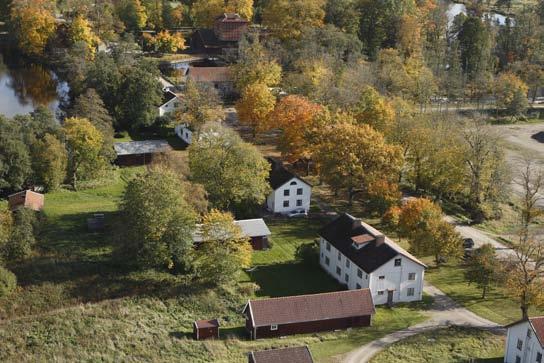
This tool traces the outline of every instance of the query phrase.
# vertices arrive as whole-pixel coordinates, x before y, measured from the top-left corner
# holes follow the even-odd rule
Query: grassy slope
[[[504,337],[488,332],[475,329],[470,329],[457,327],[453,328],[441,329],[412,337],[406,339],[387,348],[371,360],[372,363],[384,363],[405,362],[409,363],[424,362],[467,362],[471,358],[475,359],[475,362],[485,362],[489,363],[494,362],[498,363],[503,361],[504,341]]]
[[[467,308],[480,316],[501,324],[506,324],[521,319],[521,313],[519,308],[515,301],[506,296],[503,288],[499,287],[492,290],[488,295],[485,300],[481,299],[481,290],[474,285],[468,285],[464,275],[464,268],[460,265],[455,264],[440,267],[440,269],[431,269],[427,271],[425,276],[428,282],[434,285]],[[531,315],[544,313],[544,311],[530,310]]]
[[[76,192],[64,191],[46,194],[47,225],[41,237],[40,252],[24,263],[11,267],[19,277],[20,289],[13,295],[0,301],[0,361],[71,360],[116,360],[207,362],[246,362],[245,353],[254,349],[309,344],[319,362],[335,361],[334,355],[343,353],[390,332],[424,320],[419,305],[391,309],[379,308],[372,328],[264,340],[255,342],[244,340],[240,310],[247,299],[256,296],[279,296],[337,290],[341,288],[316,265],[302,263],[294,258],[298,245],[312,242],[322,222],[304,219],[268,221],[273,234],[273,249],[254,254],[255,271],[245,274],[235,287],[224,289],[197,289],[180,277],[154,271],[128,271],[112,258],[115,212],[124,187],[123,179],[142,169],[130,168],[116,172],[108,185]],[[223,320],[222,341],[195,342],[190,337],[192,320],[219,316]],[[87,217],[96,212],[105,213],[108,226],[104,234],[87,231],[85,222]],[[253,282],[261,286],[254,294]]]

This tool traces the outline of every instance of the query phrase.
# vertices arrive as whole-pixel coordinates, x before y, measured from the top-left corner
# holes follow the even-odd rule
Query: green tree
[[[225,2],[224,0],[197,0],[193,2],[191,9],[191,16],[193,20],[194,25],[198,27],[211,28],[216,17],[220,15],[224,12]]]
[[[221,212],[214,209],[205,215],[199,228],[202,241],[198,245],[194,252],[194,268],[196,272],[196,276],[202,281],[217,284],[222,284],[228,282],[236,281],[236,276],[242,268],[246,268],[250,267],[252,254],[252,248],[249,242],[249,238],[243,235],[241,228],[235,224],[233,216],[229,213]]]
[[[77,190],[77,184],[78,180],[86,178],[97,173],[103,169],[105,165],[105,161],[100,155],[103,145],[103,138],[101,133],[93,126],[91,122],[84,118],[77,118],[73,117],[65,120],[63,128],[66,140],[66,147],[68,152],[69,168],[71,182],[74,190]]]
[[[467,267],[465,271],[465,277],[469,283],[475,283],[478,288],[482,289],[482,299],[485,299],[488,292],[497,280],[497,273],[499,266],[499,262],[497,259],[494,247],[488,243],[479,248],[475,249],[467,262]]]
[[[2,246],[1,250],[4,260],[12,262],[24,259],[30,256],[32,249],[36,243],[35,233],[36,235],[37,221],[36,212],[30,209],[24,208],[18,210],[14,213],[12,230],[8,241]]]
[[[202,127],[209,122],[217,121],[223,118],[224,116],[221,106],[219,96],[216,90],[208,85],[188,80],[186,84],[184,96],[185,107],[179,109],[176,113],[176,121],[180,123],[185,123],[191,126],[198,136]]]
[[[470,79],[474,79],[484,73],[488,72],[491,66],[491,54],[493,42],[492,35],[488,27],[479,16],[467,16],[464,20],[459,31],[458,36],[461,58],[461,64],[464,70],[468,75]]]
[[[12,234],[13,226],[14,221],[12,212],[7,208],[7,204],[3,206],[0,206],[0,263],[2,263],[4,258],[4,252],[5,247],[9,242]]]
[[[507,113],[513,117],[525,114],[528,107],[528,98],[527,100],[528,87],[522,80],[512,73],[502,73],[496,80],[495,85],[495,89],[497,100],[497,107],[505,108]]]
[[[69,39],[72,44],[79,42],[83,42],[86,46],[91,59],[94,58],[95,52],[100,40],[94,33],[91,26],[90,22],[85,18],[80,15],[75,17],[69,27],[68,34]]]
[[[0,189],[7,189],[16,190],[20,189],[24,186],[31,174],[31,162],[29,149],[27,145],[23,142],[23,138],[20,130],[14,122],[0,116]]]
[[[389,132],[392,126],[394,118],[394,111],[392,105],[372,87],[366,86],[361,95],[358,103],[353,108],[351,111],[358,122],[367,124],[373,127],[374,129],[386,134]]]
[[[142,29],[145,25],[147,21],[147,17],[145,9],[139,0],[120,0],[117,4],[116,10],[119,17],[123,22],[129,30],[136,31]]]
[[[269,0],[266,4],[263,10],[263,25],[267,26],[277,38],[284,40],[298,38],[301,34],[303,28],[307,26],[316,27],[323,25],[325,14],[324,8],[325,6],[325,0]]]
[[[169,171],[150,170],[129,181],[121,201],[120,208],[122,219],[120,242],[120,256],[140,267],[166,268],[179,271],[189,268],[191,260],[189,255],[193,245],[193,233],[195,226],[195,214],[186,201],[184,195],[185,191],[176,175]]]
[[[31,149],[32,159],[32,168],[34,175],[35,182],[40,185],[42,185],[49,191],[57,189],[64,180],[67,172],[67,164],[68,158],[65,145],[58,140],[58,138],[50,134],[46,134],[43,138],[37,141],[33,144]]]
[[[357,0],[328,0],[325,9],[326,13],[325,20],[326,22],[334,25],[345,32],[352,34],[357,34],[359,26],[360,16],[357,7]]]
[[[270,166],[255,146],[244,142],[234,131],[217,125],[210,125],[203,129],[198,140],[189,146],[189,163],[191,174],[191,180],[204,186],[208,194],[211,207],[225,210],[242,205],[249,205],[262,204],[269,189],[268,180]]]
[[[17,278],[12,272],[1,266],[0,267],[0,298],[3,297],[10,295],[15,289],[17,286]]]

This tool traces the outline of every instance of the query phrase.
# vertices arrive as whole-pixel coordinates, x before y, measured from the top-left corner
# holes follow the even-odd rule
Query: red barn
[[[241,38],[243,34],[247,31],[249,22],[236,13],[224,13],[224,14],[216,18],[214,22],[214,32],[217,38],[221,41],[234,41],[238,42]]]
[[[30,190],[26,190],[20,192],[9,195],[8,198],[9,210],[13,211],[20,208],[26,208],[31,209],[35,211],[41,211],[44,206],[44,195]]]
[[[298,334],[345,329],[353,327],[371,326],[372,316],[375,311],[370,289],[359,289],[344,291],[307,295],[273,298],[248,301],[243,311],[246,321],[246,329],[252,339],[275,337]]]
[[[201,340],[219,338],[219,323],[217,319],[211,320],[198,320],[193,323],[193,334],[195,340]]]
[[[261,351],[250,352],[248,355],[248,363],[313,363],[314,361],[312,356],[307,346],[303,346],[299,347],[293,347],[277,349],[273,349]]]

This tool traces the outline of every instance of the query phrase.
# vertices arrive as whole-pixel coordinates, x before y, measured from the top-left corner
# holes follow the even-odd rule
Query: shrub
[[[12,293],[15,289],[17,285],[17,280],[15,275],[10,271],[1,266],[0,267],[0,297],[6,296]]]

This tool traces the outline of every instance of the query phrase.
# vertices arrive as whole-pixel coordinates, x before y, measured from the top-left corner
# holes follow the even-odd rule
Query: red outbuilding
[[[35,211],[41,211],[44,206],[44,195],[30,190],[25,190],[20,192],[9,195],[8,198],[9,210],[13,211],[20,208],[26,208],[31,209]]]
[[[211,320],[198,320],[193,323],[193,333],[194,339],[199,340],[212,339],[219,338],[219,323],[217,319]]]

